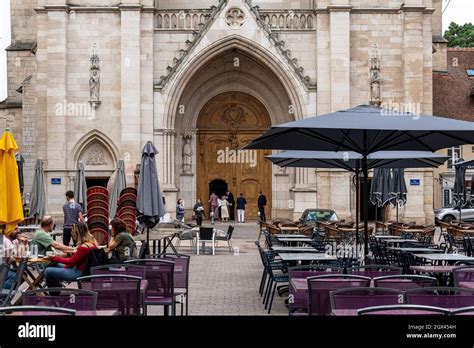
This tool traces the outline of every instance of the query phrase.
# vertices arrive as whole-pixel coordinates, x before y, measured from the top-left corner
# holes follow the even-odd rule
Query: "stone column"
[[[135,164],[140,162],[140,156],[142,148],[144,144],[141,140],[141,78],[140,43],[141,11],[142,7],[138,4],[119,4],[121,19],[121,152],[129,154],[129,167],[126,172],[130,175],[133,171]]]
[[[350,107],[350,15],[351,5],[335,4],[328,7],[329,13],[329,21],[330,57],[330,83],[331,87],[330,92],[330,102],[331,111],[335,111],[348,108]],[[337,4],[342,1],[336,1]]]
[[[66,100],[66,88],[67,58],[66,53],[67,31],[67,6],[63,5],[48,7],[47,11],[46,64],[46,117],[47,130],[46,139],[46,146],[45,171],[46,191],[48,198],[48,203],[47,212],[58,212],[63,202],[63,197],[67,180],[66,167],[66,154],[64,150],[66,142],[66,123],[67,113],[58,111],[57,105],[62,105]],[[49,184],[52,177],[61,178],[63,184],[53,186]]]
[[[405,108],[411,108],[420,109],[423,102],[423,77],[424,57],[423,18],[423,12],[424,8],[419,5],[417,0],[406,1],[406,4],[403,8],[404,28],[404,64],[403,78],[404,98]]]

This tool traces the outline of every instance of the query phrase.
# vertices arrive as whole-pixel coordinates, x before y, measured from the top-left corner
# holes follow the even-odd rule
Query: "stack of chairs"
[[[137,191],[135,188],[127,187],[121,191],[118,203],[117,215],[120,219],[124,221],[127,226],[127,228],[134,236],[136,233],[136,229],[137,213],[136,209]]]
[[[92,187],[87,190],[87,222],[90,232],[96,239],[99,245],[107,245],[109,240],[109,195],[107,189],[102,187]]]

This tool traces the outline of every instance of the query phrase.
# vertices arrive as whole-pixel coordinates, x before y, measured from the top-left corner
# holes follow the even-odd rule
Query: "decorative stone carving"
[[[95,145],[89,150],[86,161],[86,165],[99,166],[108,164],[106,160],[106,158],[102,148],[97,145]]]
[[[221,117],[222,120],[232,126],[234,126],[240,124],[245,123],[245,113],[242,107],[239,106],[235,104],[229,104],[229,106],[222,112]]]
[[[252,0],[245,0],[245,2],[255,17],[256,21],[267,34],[270,41],[280,52],[294,70],[297,75],[307,88],[314,91],[317,87],[315,80],[303,74],[304,68],[298,65],[297,59],[293,58],[290,49],[286,48],[284,40],[280,40],[278,32],[272,31],[275,30],[290,29],[295,30],[299,30],[303,29],[314,30],[313,18],[314,14],[303,12],[298,16],[293,12],[283,15],[283,13],[278,13],[261,12],[258,5],[252,5]],[[277,18],[280,24],[276,24]],[[293,19],[298,18],[299,22]]]
[[[174,10],[158,11],[156,23],[157,29],[164,30],[191,30],[191,37],[185,41],[186,48],[177,51],[177,58],[173,60],[173,66],[168,66],[166,70],[166,75],[162,75],[155,83],[155,88],[160,89],[164,88],[167,83],[176,72],[186,57],[203,37],[203,33],[205,33],[213,21],[225,6],[227,4],[227,0],[219,0],[219,5],[217,6],[212,5],[209,10],[192,10],[180,11],[180,13],[166,13]],[[179,22],[178,20],[179,17],[183,17],[185,21]]]
[[[100,59],[97,53],[93,53],[90,57],[90,61],[91,65],[90,70],[90,78],[89,82],[90,94],[90,99],[89,101],[94,109],[98,107],[100,103],[100,66],[99,68]]]
[[[192,135],[190,134],[185,134],[183,135],[184,143],[182,153],[182,157],[183,161],[182,168],[183,173],[191,173],[192,171],[192,163],[193,151],[191,143]]]
[[[233,29],[237,29],[241,27],[243,25],[245,18],[243,11],[239,8],[233,7],[235,8],[230,8],[227,12],[225,17],[227,25]]]
[[[371,56],[370,60],[371,60],[370,76],[371,94],[371,99],[370,104],[373,105],[380,106],[382,102],[381,98],[380,79],[380,59],[377,45],[373,45]]]

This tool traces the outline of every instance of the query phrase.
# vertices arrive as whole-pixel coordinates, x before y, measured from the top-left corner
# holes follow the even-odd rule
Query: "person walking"
[[[217,202],[217,208],[216,210],[217,220],[220,221],[222,220],[221,210],[222,204],[222,200],[218,195]]]
[[[176,207],[176,219],[181,222],[184,222],[184,217],[185,213],[184,204],[182,199],[178,199]]]
[[[197,225],[200,226],[202,225],[204,211],[204,207],[202,203],[201,199],[198,198],[196,203],[193,208],[194,213]]]
[[[214,224],[216,216],[216,212],[218,204],[218,198],[214,191],[212,192],[210,196],[209,202],[210,206],[210,210],[211,224]]]
[[[267,204],[267,200],[265,195],[260,190],[258,197],[258,201],[257,203],[259,212],[260,220],[261,221],[266,222],[265,208]]]
[[[224,222],[228,222],[229,220],[229,213],[228,209],[229,203],[226,196],[222,196],[221,205],[221,213],[222,221]]]
[[[237,211],[238,223],[245,223],[245,207],[247,203],[247,202],[242,192],[236,201]]]
[[[63,207],[64,218],[63,233],[63,245],[69,246],[71,239],[72,227],[80,222],[84,222],[84,219],[81,205],[75,202],[74,197],[74,191],[66,191],[66,197],[67,203]]]
[[[235,221],[235,199],[233,194],[229,191],[227,191],[226,194],[228,203],[229,203],[228,207],[229,213],[229,220]]]

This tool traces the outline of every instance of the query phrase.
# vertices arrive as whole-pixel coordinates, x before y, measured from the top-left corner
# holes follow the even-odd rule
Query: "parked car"
[[[312,224],[314,225],[319,221],[325,222],[330,221],[339,221],[339,219],[335,211],[330,209],[311,208],[313,209],[306,209],[299,220],[301,224]]]
[[[435,220],[438,221],[449,222],[453,220],[459,220],[460,216],[458,207],[446,207],[434,210],[435,216]],[[462,208],[461,213],[461,219],[464,221],[474,221],[474,207],[468,203]]]

